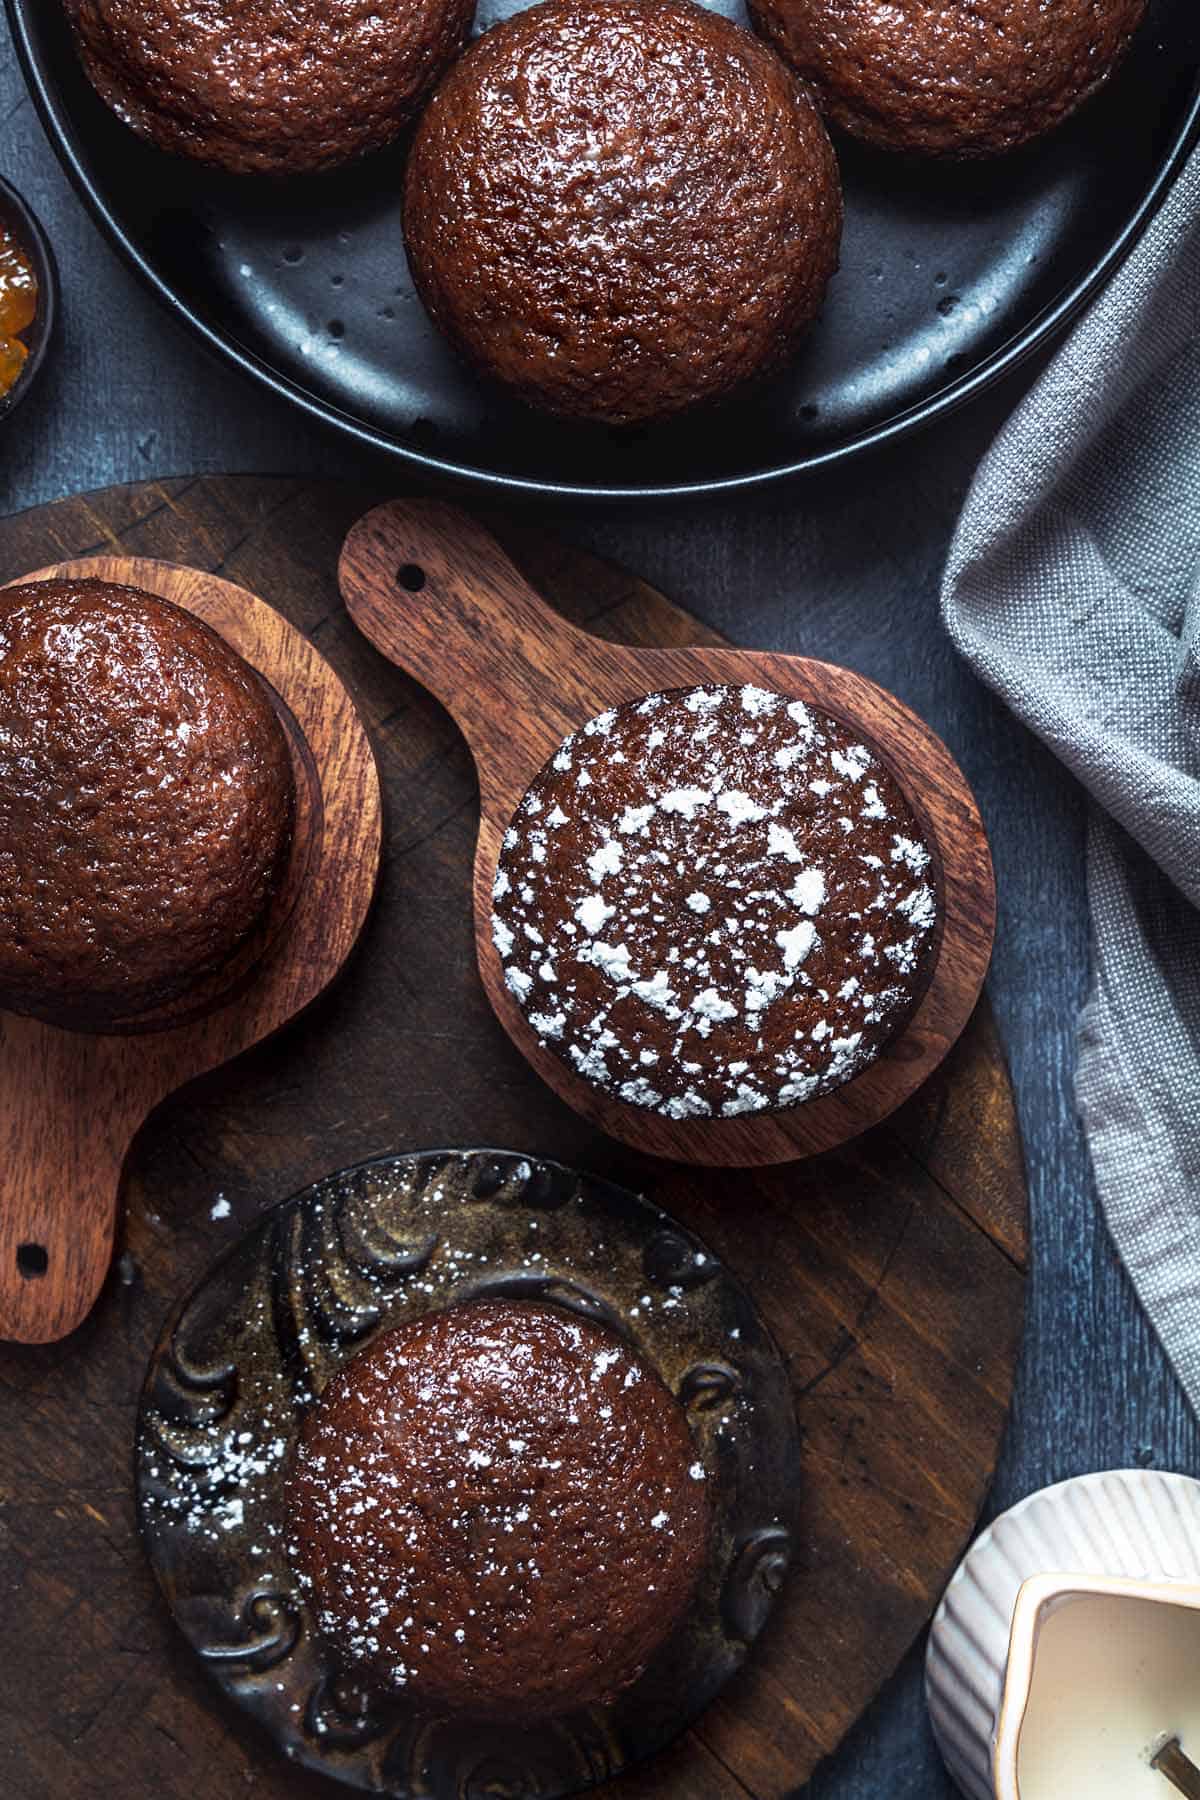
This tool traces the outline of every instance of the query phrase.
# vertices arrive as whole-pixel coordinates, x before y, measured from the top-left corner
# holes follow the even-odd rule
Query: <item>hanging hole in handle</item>
[[[19,1244],[16,1253],[16,1262],[19,1273],[26,1280],[43,1278],[46,1274],[48,1267],[48,1253],[44,1246],[31,1242]]]
[[[418,592],[424,587],[426,579],[424,570],[416,564],[407,563],[398,570],[397,578],[401,586],[409,592]]]

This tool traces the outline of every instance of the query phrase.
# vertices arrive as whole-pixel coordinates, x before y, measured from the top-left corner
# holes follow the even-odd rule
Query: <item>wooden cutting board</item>
[[[755,1172],[676,1170],[638,1159],[575,1117],[539,1081],[493,1019],[474,968],[470,895],[477,797],[468,750],[436,703],[372,650],[343,614],[335,579],[342,534],[380,494],[293,480],[236,476],[137,485],[67,501],[0,522],[0,583],[63,557],[105,552],[165,558],[216,571],[262,595],[307,633],[347,682],[375,739],[389,808],[378,906],[341,984],[286,1033],[168,1103],[143,1131],[130,1158],[119,1261],[92,1318],[66,1342],[40,1349],[0,1345],[0,1573],[5,1681],[0,1685],[0,1792],[37,1800],[239,1800],[252,1780],[262,1800],[300,1800],[337,1791],[286,1767],[256,1729],[222,1705],[169,1622],[135,1538],[130,1448],[139,1381],[169,1303],[263,1207],[331,1170],[387,1149],[493,1144],[555,1156],[646,1190],[706,1238],[752,1290],[792,1366],[806,1477],[801,1555],[752,1663],[687,1739],[616,1789],[614,1800],[669,1794],[683,1800],[771,1800],[795,1790],[842,1738],[918,1635],[968,1537],[994,1472],[1020,1339],[1027,1246],[1026,1194],[1011,1089],[985,1000],[942,1072],[888,1124],[829,1157]],[[494,516],[489,523],[536,585],[576,621],[620,642],[677,644],[716,640],[695,621],[627,574]]]

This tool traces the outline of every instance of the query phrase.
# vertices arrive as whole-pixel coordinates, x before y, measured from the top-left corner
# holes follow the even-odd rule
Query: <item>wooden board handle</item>
[[[123,1040],[60,1031],[31,1020],[0,1013],[0,1338],[30,1343],[56,1342],[85,1319],[105,1281],[111,1257],[121,1176],[128,1147],[147,1107],[136,1082],[131,1082]]]
[[[340,589],[355,624],[384,655],[417,679],[448,708],[471,745],[482,780],[494,758],[498,728],[522,738],[526,722],[536,721],[540,739],[550,726],[562,738],[580,721],[563,704],[565,677],[583,647],[594,658],[597,643],[544,603],[483,525],[451,504],[430,500],[396,500],[375,508],[353,527],[345,540],[339,564]]]

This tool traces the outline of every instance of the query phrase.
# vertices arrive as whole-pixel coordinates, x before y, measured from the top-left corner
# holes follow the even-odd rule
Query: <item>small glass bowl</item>
[[[58,307],[59,282],[53,252],[38,219],[18,192],[0,177],[0,224],[10,230],[30,259],[38,287],[36,314],[30,331],[23,335],[28,347],[28,356],[17,380],[0,399],[0,422],[6,419],[20,403],[36,380],[53,338]]]

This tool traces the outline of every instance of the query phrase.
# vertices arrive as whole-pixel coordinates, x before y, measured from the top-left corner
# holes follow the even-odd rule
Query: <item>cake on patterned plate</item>
[[[649,1363],[610,1329],[543,1302],[479,1299],[426,1315],[379,1335],[333,1377],[305,1419],[288,1482],[292,1561],[320,1632],[350,1668],[369,1669],[383,1687],[420,1704],[468,1716],[530,1722],[608,1700],[635,1681],[681,1621],[709,1552],[710,1513],[707,1483],[682,1407]]]

